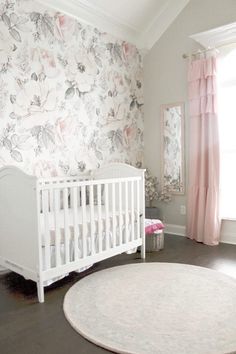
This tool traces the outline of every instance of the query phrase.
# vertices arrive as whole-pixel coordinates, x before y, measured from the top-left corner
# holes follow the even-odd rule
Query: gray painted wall
[[[190,2],[156,44],[145,57],[144,64],[144,84],[145,106],[144,130],[145,132],[145,159],[146,165],[158,178],[160,175],[160,105],[163,104],[181,101],[186,102],[185,109],[186,113],[185,120],[185,144],[186,172],[188,169],[188,131],[189,123],[187,100],[187,61],[182,58],[182,53],[190,53],[195,50],[200,48],[198,44],[189,38],[190,35],[204,31],[236,21],[236,0],[191,0]],[[170,204],[159,203],[165,222],[169,224],[185,225],[185,216],[180,214],[180,206],[186,204],[186,195],[182,196],[174,196],[173,200]]]

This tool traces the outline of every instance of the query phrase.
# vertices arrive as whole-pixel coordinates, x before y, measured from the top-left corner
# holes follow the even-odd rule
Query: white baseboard
[[[221,236],[220,242],[223,243],[229,244],[236,245],[236,235],[235,233],[231,233],[227,232],[228,233],[222,233]]]
[[[186,227],[182,225],[170,224],[165,224],[165,233],[167,233],[175,235],[182,236],[186,237]],[[227,232],[223,229],[221,233],[220,242],[223,243],[229,244],[236,245],[236,232]]]
[[[186,227],[181,225],[171,224],[165,224],[165,233],[174,234],[172,235],[186,236]]]

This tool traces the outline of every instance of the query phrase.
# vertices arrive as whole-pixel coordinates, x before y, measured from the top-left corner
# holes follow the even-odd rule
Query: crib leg
[[[146,255],[145,244],[145,240],[143,240],[143,242],[141,246],[141,258],[144,259],[145,259]]]
[[[40,303],[44,303],[44,290],[43,283],[40,281],[38,281],[37,284],[37,289],[38,299]]]

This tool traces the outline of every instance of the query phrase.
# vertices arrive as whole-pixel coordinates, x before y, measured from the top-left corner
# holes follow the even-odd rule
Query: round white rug
[[[95,273],[84,278],[77,283],[67,292],[64,302],[64,313],[73,328],[86,338],[98,345],[117,353],[154,354],[160,353],[165,354],[221,354],[236,353],[236,280],[230,277],[209,269],[189,265],[169,263],[144,263],[127,265],[111,268]]]

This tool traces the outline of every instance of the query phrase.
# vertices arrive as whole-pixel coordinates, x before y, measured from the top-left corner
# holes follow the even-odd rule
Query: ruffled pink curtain
[[[190,238],[208,245],[215,245],[219,244],[220,230],[219,205],[219,138],[217,112],[216,73],[216,57],[210,57],[189,62],[188,78],[189,92],[190,126],[190,137],[189,142],[190,146],[189,167],[188,207],[187,220],[187,236]]]

